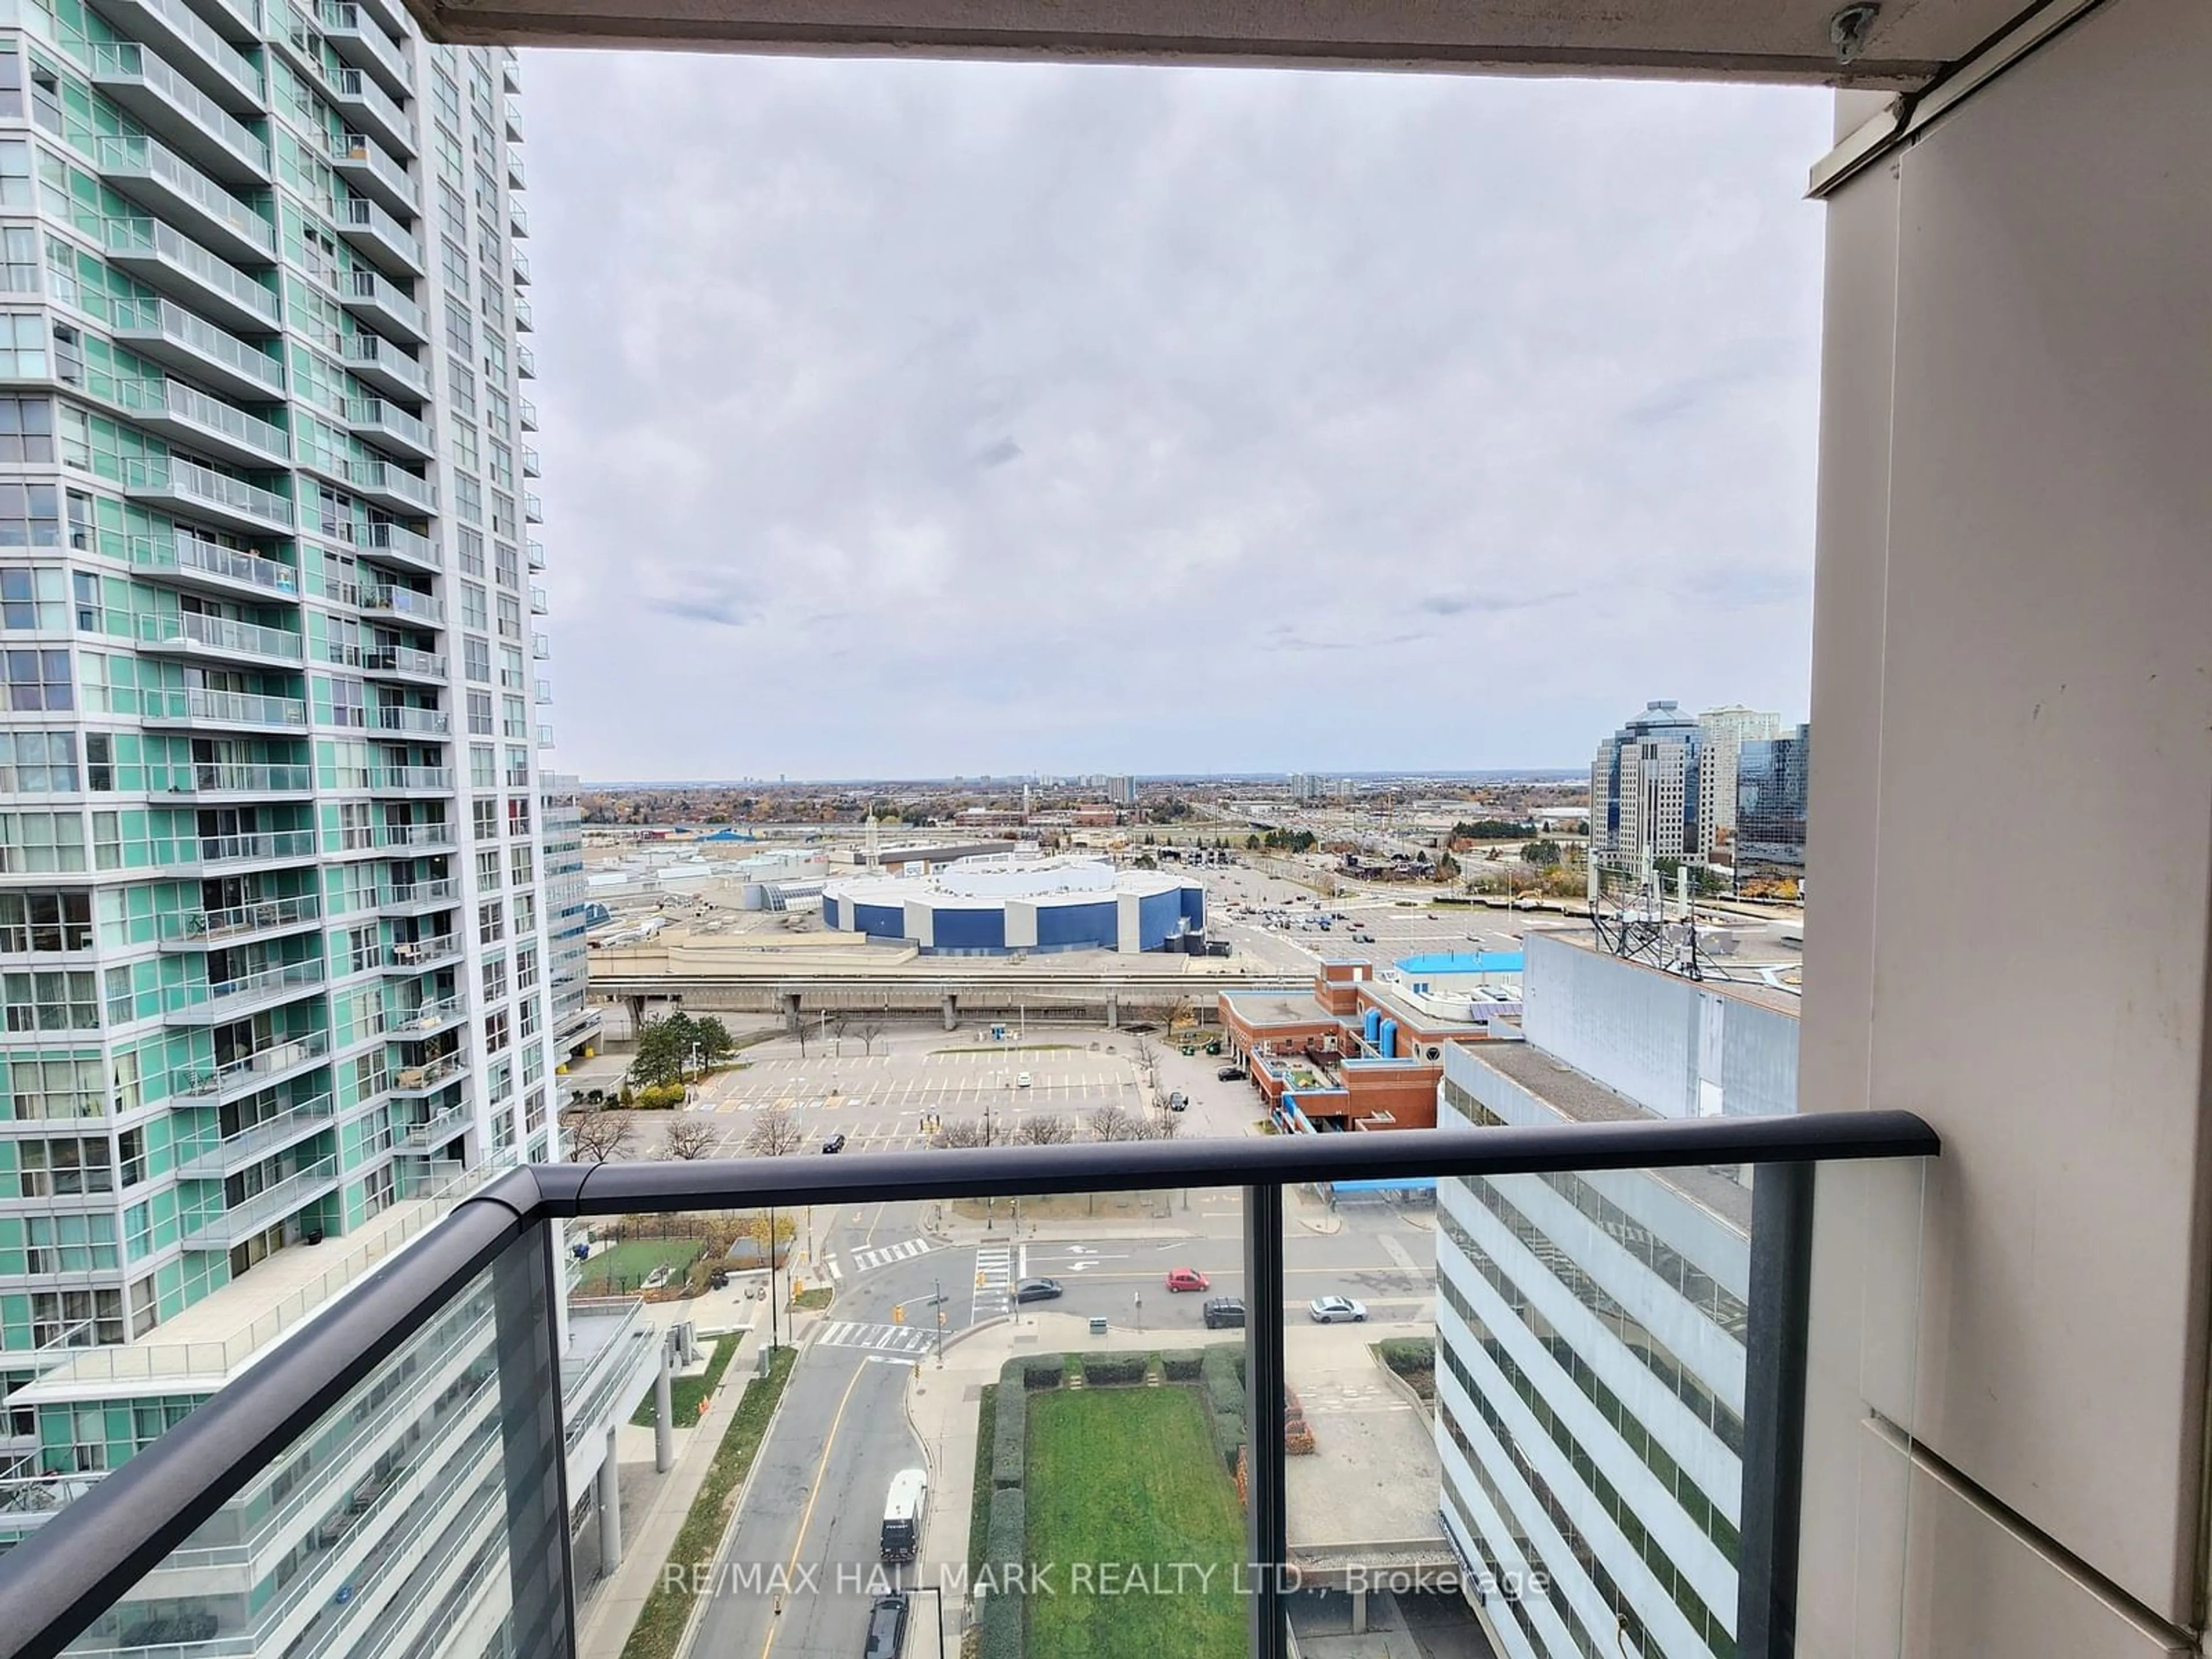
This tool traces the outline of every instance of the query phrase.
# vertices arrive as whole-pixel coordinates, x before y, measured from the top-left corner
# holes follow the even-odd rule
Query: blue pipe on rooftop
[[[1395,1019],[1386,1019],[1382,1022],[1380,1035],[1380,1051],[1382,1058],[1390,1059],[1396,1057],[1396,1041],[1399,1027]]]
[[[1370,1006],[1364,1011],[1364,1036],[1368,1046],[1372,1049],[1378,1046],[1382,1016],[1380,1008]]]

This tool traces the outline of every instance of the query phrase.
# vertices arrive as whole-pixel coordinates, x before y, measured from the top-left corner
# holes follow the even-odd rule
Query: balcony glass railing
[[[414,391],[427,394],[427,386],[421,363],[400,347],[372,333],[352,332],[342,335],[339,340],[340,356],[350,367],[375,368]]]
[[[291,662],[303,660],[303,641],[298,633],[200,613],[182,612],[166,616],[141,616],[137,620],[137,636],[143,643],[178,646],[195,645],[230,654]]]
[[[428,450],[434,446],[430,428],[424,421],[383,398],[359,398],[348,401],[346,419],[354,426],[382,428],[398,434],[417,447]]]
[[[477,1537],[515,1572],[597,1572],[568,1528],[583,1493],[565,1489],[569,1454],[651,1393],[650,1310],[577,1298],[556,1319],[557,1222],[732,1212],[792,1250],[767,1283],[765,1353],[735,1410],[763,1425],[762,1465],[796,1458],[854,1503],[800,1515],[781,1485],[739,1501],[734,1561],[851,1563],[846,1580],[701,1570],[655,1577],[672,1626],[696,1618],[718,1651],[754,1652],[799,1628],[823,1652],[861,1651],[879,1618],[898,1626],[908,1653],[957,1650],[968,1613],[986,1648],[1056,1654],[1052,1629],[1113,1632],[1115,1650],[1279,1656],[1289,1624],[1344,1616],[1346,1590],[1424,1589],[1448,1650],[1485,1651],[1480,1620],[1542,1655],[1773,1653],[1766,1631],[1791,1629],[1808,1401],[1914,1398],[1917,1189],[1935,1137],[1906,1114],[1867,1114],[1194,1138],[715,1162],[651,1159],[513,1170],[388,1261],[374,1297],[351,1297],[233,1378],[218,1401],[135,1455],[128,1480],[100,1481],[0,1561],[0,1618],[42,1650],[179,1644],[214,1655],[265,1637],[270,1601],[320,1611],[301,1636],[318,1651],[360,1651],[446,1592],[405,1600],[418,1564],[474,1574]],[[1816,1249],[1861,1249],[1879,1222],[1886,1246],[1849,1352],[1807,1348]],[[502,1603],[509,1652],[573,1651],[573,1585]],[[289,1555],[266,1589],[205,1569],[260,1538],[281,1508],[286,1540],[335,1516],[321,1547]],[[884,1501],[899,1469],[928,1464],[939,1498],[884,1559]],[[312,1164],[195,1235],[221,1240],[319,1195]],[[480,1493],[522,1491],[545,1501],[487,1508],[463,1559],[429,1548],[431,1514],[476,1526]],[[836,1300],[788,1347],[787,1304],[818,1278]],[[1101,1100],[1085,1127],[1097,1137],[1150,1119],[1144,1106]],[[787,1224],[809,1209],[869,1218],[815,1240]],[[435,1415],[441,1397],[486,1413],[481,1434]],[[1025,1099],[1001,1123],[1044,1122],[1066,1102]],[[897,1422],[898,1445],[844,1427]],[[424,1628],[414,1652],[443,1656],[442,1632]],[[967,1597],[979,1565],[994,1588]],[[1823,1246],[1814,1212],[1838,1218]]]
[[[425,736],[445,736],[451,732],[450,715],[442,710],[402,706],[386,706],[374,709],[371,724],[374,729]]]
[[[389,612],[416,618],[427,623],[442,624],[446,617],[442,603],[432,595],[397,585],[386,584],[362,588],[359,597],[360,606],[363,611]]]
[[[106,136],[93,140],[90,148],[96,166],[103,172],[147,176],[161,183],[236,237],[273,258],[276,235],[272,223],[155,140],[137,137]]]
[[[185,793],[273,793],[306,792],[313,787],[312,769],[304,763],[196,763],[188,769],[172,772],[169,791]]]
[[[282,361],[259,350],[171,301],[166,300],[118,309],[117,332],[126,338],[135,335],[155,336],[191,348],[194,352],[259,386],[272,397],[283,397],[286,381]]]
[[[161,919],[161,938],[167,942],[210,943],[256,933],[309,924],[319,920],[321,910],[319,897],[313,893],[268,899],[216,909],[165,913]]]
[[[124,488],[174,495],[207,508],[225,510],[289,529],[294,523],[294,504],[283,496],[178,456],[124,459],[122,465]]]
[[[422,1092],[435,1089],[458,1077],[467,1062],[465,1053],[457,1051],[415,1066],[401,1067],[393,1073],[392,1086],[398,1091]]]
[[[86,62],[94,81],[125,80],[143,83],[190,119],[195,130],[210,136],[264,177],[270,171],[270,146],[197,87],[171,69],[164,60],[135,43],[93,41],[85,47]]]
[[[428,766],[373,766],[362,769],[359,787],[374,791],[445,791],[453,787],[454,775],[450,768]]]
[[[411,323],[416,332],[422,332],[424,314],[414,299],[402,293],[394,283],[374,270],[357,267],[345,274],[345,292],[361,301],[371,302]]]
[[[196,572],[247,585],[287,599],[298,597],[298,573],[291,567],[244,550],[230,548],[179,529],[168,537],[132,537],[127,544],[131,562],[142,568]]]
[[[218,1096],[260,1086],[278,1075],[322,1060],[330,1052],[327,1033],[316,1032],[297,1038],[273,1042],[249,1053],[210,1066],[185,1068],[175,1077],[175,1092],[189,1097]]]
[[[304,728],[307,723],[307,704],[301,699],[217,690],[203,687],[187,687],[183,714],[149,714],[144,718],[186,719],[221,723],[293,729]]]
[[[152,256],[191,274],[194,278],[274,327],[278,322],[281,309],[276,294],[164,222],[149,219],[112,217],[103,221],[104,244],[111,254]]]
[[[181,1008],[204,1007],[224,1018],[231,1017],[228,1011],[241,1003],[279,1000],[321,986],[325,977],[324,963],[319,959],[276,965],[200,987],[171,988],[185,994],[179,1000]]]
[[[180,1243],[185,1249],[224,1248],[244,1241],[331,1190],[337,1184],[338,1168],[335,1156],[319,1159],[268,1186],[241,1202],[185,1222]]]
[[[375,902],[377,908],[399,908],[420,906],[440,907],[457,902],[460,896],[459,884],[449,878],[436,878],[379,889]]]
[[[201,837],[197,843],[201,864],[209,865],[254,861],[291,860],[314,857],[316,851],[314,833],[311,830],[245,833]]]
[[[363,650],[361,665],[366,672],[443,678],[446,671],[446,659],[437,654],[404,646],[375,646]]]

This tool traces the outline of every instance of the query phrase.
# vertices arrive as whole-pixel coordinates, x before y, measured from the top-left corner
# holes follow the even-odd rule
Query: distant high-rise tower
[[[1702,855],[1699,829],[1701,726],[1673,701],[1656,701],[1600,745],[1591,771],[1592,852],[1596,858],[1615,864],[1632,864],[1648,852],[1653,858],[1695,858]]]
[[[1792,734],[1745,744],[1740,761],[1737,788],[1736,863],[1739,874],[1776,874],[1803,880],[1809,768],[1809,726],[1800,725]]]
[[[1699,855],[1707,855],[1735,825],[1738,756],[1745,743],[1773,738],[1781,729],[1779,714],[1735,705],[1707,710],[1697,716],[1701,732],[1699,822]]]

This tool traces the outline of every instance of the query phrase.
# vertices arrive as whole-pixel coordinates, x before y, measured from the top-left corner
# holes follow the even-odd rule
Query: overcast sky
[[[532,53],[524,62],[537,350],[559,766],[598,780],[1584,765],[1598,738],[1652,696],[1750,703],[1802,719],[1807,695],[1821,222],[1802,183],[1828,132],[1826,95],[1775,90],[1358,75]]]

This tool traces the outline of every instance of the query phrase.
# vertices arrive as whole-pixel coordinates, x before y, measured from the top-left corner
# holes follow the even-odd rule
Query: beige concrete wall
[[[1832,202],[1814,653],[1813,817],[1802,1081],[1808,1110],[1909,1107],[1942,1132],[1948,1153],[1928,1174],[1917,1351],[1865,1340],[1911,1267],[1912,1215],[1891,1200],[1822,1201],[1802,1651],[1949,1653],[2156,1651],[2201,1619],[2207,1320],[2207,987],[2212,905],[2212,9],[2197,0],[2113,0],[1935,125],[1913,148],[1848,184]],[[1869,1445],[1869,1408],[1906,1427],[1956,1480],[1905,1479],[1897,1453]]]

